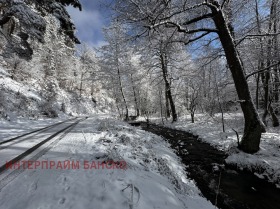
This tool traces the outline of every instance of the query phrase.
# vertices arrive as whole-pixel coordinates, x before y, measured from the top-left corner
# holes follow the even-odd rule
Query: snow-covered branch
[[[256,34],[247,34],[241,38],[240,38],[236,44],[236,46],[237,46],[242,43],[245,39],[252,38],[266,37],[269,36],[276,36],[280,35],[280,32],[276,33],[272,33]]]

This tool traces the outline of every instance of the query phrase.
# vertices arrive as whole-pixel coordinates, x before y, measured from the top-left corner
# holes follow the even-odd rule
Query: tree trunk
[[[278,73],[279,69],[278,71],[278,65],[274,70],[274,78],[275,76],[274,81],[274,93],[273,91],[274,95],[274,99],[275,103],[278,103],[279,101],[279,96],[280,90],[279,92],[280,84],[280,79]]]
[[[119,102],[116,94],[114,90],[114,95],[116,103],[116,105],[118,112],[120,116],[121,119],[122,115],[122,114],[119,107]]]
[[[269,105],[270,107],[269,100],[269,88],[270,72],[268,71],[262,75],[263,79],[261,80],[263,80],[264,96],[264,112],[262,118],[263,123],[267,126],[267,124],[266,120],[269,110]]]
[[[81,98],[82,94],[83,82],[83,78],[84,74],[82,71],[81,75],[80,86],[80,93],[79,91],[80,95],[79,95]]]
[[[267,125],[266,118],[268,114],[269,113],[270,113],[272,121],[274,127],[279,126],[279,122],[277,117],[274,112],[272,105],[273,96],[269,87],[271,78],[271,74],[269,70],[263,74],[264,76],[263,82],[264,90],[265,94],[264,107],[263,122],[266,126]],[[273,24],[277,24],[273,21],[276,19],[276,2],[277,1],[273,0],[271,6],[270,15],[269,28],[269,32],[272,32],[273,26]],[[267,52],[267,66],[270,66],[272,62],[272,54],[273,44],[276,44],[277,42],[271,38],[270,37],[268,41]],[[275,30],[274,33],[276,30],[275,28]]]
[[[171,116],[169,104],[169,98],[168,100],[167,90],[165,86],[165,103],[166,115],[166,119],[170,118]]]
[[[160,102],[159,100],[160,104],[160,114],[162,122],[162,124],[164,124],[163,113],[162,97],[162,89],[160,85],[159,90],[159,98]]]
[[[250,153],[254,153],[258,151],[260,143],[261,135],[265,130],[264,124],[261,121],[257,112],[251,96],[248,84],[246,80],[244,70],[240,59],[237,51],[235,47],[235,44],[230,31],[227,24],[226,19],[222,11],[214,8],[211,8],[214,15],[213,19],[217,29],[218,29],[218,34],[226,56],[227,62],[233,78],[238,96],[244,116],[245,121],[244,134],[241,142],[240,147],[244,152]]]
[[[160,57],[162,70],[164,82],[165,82],[166,95],[168,100],[167,101],[169,100],[170,104],[171,111],[172,115],[172,122],[176,122],[177,120],[177,115],[175,106],[172,95],[171,90],[171,86],[168,80],[167,73],[166,57],[165,57],[163,53],[161,53]]]
[[[140,115],[140,113],[138,103],[136,92],[134,82],[132,73],[131,75],[130,73],[131,79],[133,92],[135,105],[136,115],[138,118]]]
[[[191,122],[194,123],[195,121],[194,117],[195,113],[193,112],[191,112]]]
[[[274,69],[274,86],[273,97],[276,104],[279,102],[279,89],[280,85],[279,72],[279,65],[277,65]],[[274,22],[274,26],[273,31],[275,34],[279,32],[279,25],[278,23],[280,19],[279,20],[279,15],[276,15],[276,14],[277,7],[279,7],[279,2],[275,2],[275,7]],[[279,46],[278,36],[276,36],[273,38],[274,50],[274,55],[272,55],[276,58],[279,58],[280,56],[279,49],[278,45]]]
[[[260,77],[260,73],[257,74],[256,90],[256,108],[259,109],[259,87]]]
[[[123,87],[121,79],[120,70],[118,66],[117,69],[118,67],[117,71],[118,73],[118,77],[120,88],[121,93],[124,103],[126,112],[125,116],[125,120],[128,121],[128,108],[126,100],[123,89]]]
[[[271,103],[269,107],[269,112],[272,118],[273,127],[278,127],[280,125],[279,122],[279,121],[276,115],[274,110],[271,105]]]
[[[218,83],[216,79],[216,76],[215,75],[216,90],[217,97],[220,111],[221,111],[222,121],[222,126],[223,132],[225,132],[225,128],[224,117],[224,112],[222,104],[220,98],[219,90],[218,85]]]
[[[262,37],[259,38],[260,46],[260,54],[258,64],[258,70],[260,70],[264,68],[264,57],[263,42]],[[258,34],[261,34],[261,24],[259,16],[259,4],[258,0],[255,0],[255,6],[256,20],[257,24]],[[259,108],[259,87],[261,75],[261,73],[258,73],[257,75],[257,79],[256,96],[256,104],[258,110]]]

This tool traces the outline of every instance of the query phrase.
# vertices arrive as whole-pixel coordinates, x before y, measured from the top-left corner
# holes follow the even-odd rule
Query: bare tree
[[[176,109],[174,101],[171,90],[171,85],[170,81],[168,77],[168,54],[167,49],[165,44],[161,42],[160,44],[160,48],[159,53],[161,67],[163,79],[165,84],[166,97],[166,101],[167,105],[166,106],[167,112],[169,108],[169,105],[167,104],[171,104],[170,105],[172,116],[172,122],[176,122],[177,120],[177,116]]]
[[[112,24],[112,25],[104,31],[106,40],[108,41],[108,45],[106,45],[101,48],[101,52],[103,55],[103,66],[108,69],[107,70],[109,74],[111,74],[112,83],[115,83],[118,87],[120,95],[122,98],[123,103],[125,108],[125,120],[128,120],[129,116],[128,103],[125,94],[125,87],[123,83],[123,77],[122,79],[123,74],[122,74],[125,69],[124,61],[126,57],[124,52],[126,43],[125,44],[124,37],[124,29],[121,24],[117,21],[113,23]],[[111,69],[114,69],[115,72],[111,72]],[[118,98],[116,101],[120,101]]]
[[[135,31],[138,35],[160,28],[176,28],[177,32],[187,35],[185,44],[188,44],[206,37],[212,34],[219,39],[225,54],[226,59],[235,84],[236,90],[244,116],[245,121],[244,134],[240,146],[242,150],[249,153],[253,153],[259,150],[261,135],[265,130],[264,124],[261,121],[254,105],[246,78],[243,65],[234,40],[234,29],[231,23],[228,19],[228,11],[226,5],[230,2],[226,0],[222,1],[213,0],[189,2],[185,0],[177,1],[153,0],[148,2],[140,0],[126,0],[122,1],[117,1],[116,8],[122,18],[136,24],[140,30]]]

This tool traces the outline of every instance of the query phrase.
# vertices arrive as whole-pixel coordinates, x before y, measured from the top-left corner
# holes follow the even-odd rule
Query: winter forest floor
[[[173,129],[182,130],[193,134],[199,137],[199,140],[206,142],[217,148],[217,149],[225,151],[229,155],[226,162],[242,170],[244,169],[252,172],[260,178],[265,179],[273,183],[278,187],[280,187],[280,166],[279,162],[280,156],[280,131],[279,127],[273,128],[267,128],[267,133],[262,134],[260,149],[255,155],[244,153],[237,149],[237,137],[233,129],[239,133],[239,138],[242,139],[243,125],[242,113],[227,113],[224,115],[225,123],[225,132],[223,132],[221,118],[221,114],[216,114],[212,117],[205,114],[199,114],[195,115],[195,123],[191,123],[191,119],[190,116],[186,116],[179,118],[179,121],[173,124],[165,121],[164,125]],[[162,125],[162,121],[154,118],[152,121]]]

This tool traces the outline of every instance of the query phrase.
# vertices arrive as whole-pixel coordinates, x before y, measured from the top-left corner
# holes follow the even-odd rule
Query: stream
[[[187,174],[189,178],[193,179],[205,198],[206,198],[219,208],[224,209],[280,209],[280,189],[277,189],[276,186],[257,177],[253,173],[233,169],[225,165],[225,160],[227,156],[224,152],[218,150],[206,143],[197,140],[198,137],[186,132],[155,125],[143,123],[131,123],[131,125],[140,126],[144,130],[158,135],[163,137],[170,143],[172,148],[176,150],[177,154],[182,160],[186,167]]]

